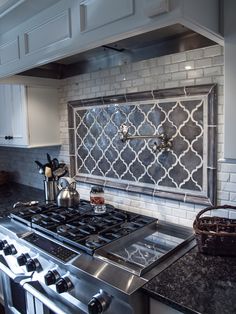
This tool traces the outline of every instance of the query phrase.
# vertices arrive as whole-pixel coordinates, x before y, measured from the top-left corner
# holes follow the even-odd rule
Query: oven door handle
[[[20,283],[23,279],[27,279],[30,278],[30,275],[25,275],[24,273],[20,274],[16,274],[12,272],[7,263],[5,259],[1,254],[0,257],[0,270],[1,270],[16,283]]]
[[[75,305],[71,303],[65,298],[63,298],[58,294],[48,287],[44,286],[38,281],[34,281],[30,282],[27,282],[23,284],[23,288],[31,295],[52,311],[57,314],[84,314],[88,313],[87,308],[83,303],[77,300],[76,301],[76,305]]]

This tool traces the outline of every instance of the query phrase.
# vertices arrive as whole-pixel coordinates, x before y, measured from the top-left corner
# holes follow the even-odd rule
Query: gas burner
[[[102,232],[100,235],[101,237],[107,240],[111,241],[119,238],[121,236],[119,235],[118,235],[111,231],[106,231],[108,232]]]
[[[11,215],[11,217],[49,236],[57,239],[77,249],[83,250],[92,255],[96,249],[123,236],[125,236],[134,231],[154,221],[153,219],[129,212],[119,210],[110,205],[106,204],[106,212],[102,214],[95,214],[92,207],[88,201],[81,201],[77,208],[65,208],[59,207],[55,204],[44,205],[40,204],[40,205],[22,208],[16,213]]]
[[[127,222],[123,223],[119,226],[123,229],[126,229],[135,230],[140,227],[139,226],[139,225],[134,222]]]
[[[117,231],[117,232],[120,236],[124,236],[127,235],[133,231],[135,231],[133,229],[129,228],[123,228]]]
[[[93,236],[90,236],[86,239],[84,245],[85,243],[85,246],[91,249],[95,249],[106,244],[108,242],[104,240],[103,239],[96,235],[91,235]]]

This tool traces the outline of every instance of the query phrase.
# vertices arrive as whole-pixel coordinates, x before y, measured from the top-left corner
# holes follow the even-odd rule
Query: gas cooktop
[[[152,218],[116,209],[113,206],[106,204],[106,212],[102,214],[95,214],[92,207],[88,201],[81,200],[79,206],[75,208],[65,208],[59,207],[54,204],[41,204],[33,206],[20,208],[11,214],[11,218],[25,224],[33,229],[37,230],[68,245],[73,248],[82,250],[92,255],[96,249],[100,248],[116,240],[133,233],[135,231],[139,230],[148,225],[155,224],[157,219]]]

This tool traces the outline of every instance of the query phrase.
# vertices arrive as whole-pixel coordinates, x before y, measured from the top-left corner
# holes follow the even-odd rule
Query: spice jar
[[[95,213],[104,213],[106,210],[104,195],[104,191],[102,187],[98,186],[94,186],[91,188],[90,195],[90,203],[93,207]]]

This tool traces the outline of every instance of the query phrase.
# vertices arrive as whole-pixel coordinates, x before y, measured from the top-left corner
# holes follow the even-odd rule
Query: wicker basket
[[[0,186],[1,186],[5,184],[9,181],[9,173],[5,171],[0,171]]]
[[[207,216],[201,217],[202,214],[208,211],[218,209],[236,209],[236,206],[224,205],[223,206],[209,207],[202,210],[198,213],[193,224],[194,230],[199,252],[211,255],[228,256],[236,256],[236,219],[231,219],[219,217],[211,217]]]

